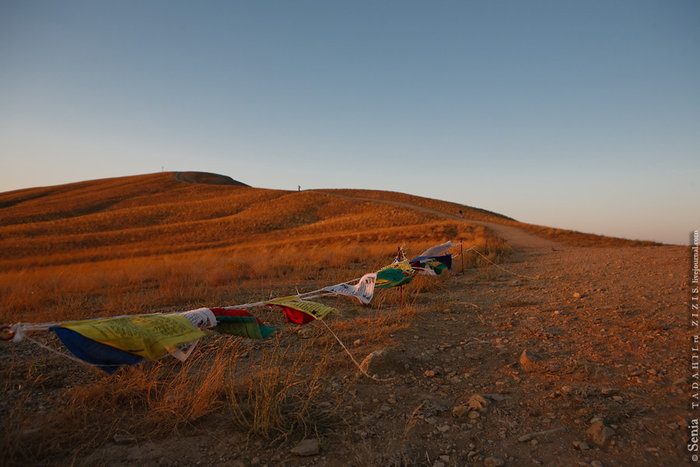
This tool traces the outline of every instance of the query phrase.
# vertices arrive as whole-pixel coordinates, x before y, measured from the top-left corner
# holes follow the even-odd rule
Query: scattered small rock
[[[120,445],[124,445],[136,443],[136,440],[131,434],[127,433],[121,433],[117,432],[113,437],[113,439],[114,443]]]
[[[586,442],[578,440],[573,442],[573,446],[577,449],[582,451],[591,449],[590,448],[589,446]]]
[[[487,400],[482,396],[478,394],[473,394],[470,398],[467,405],[471,409],[485,411],[488,404]]]
[[[424,373],[425,376],[428,377],[434,377],[436,374],[436,372],[432,370],[426,370]]]
[[[497,457],[496,457],[491,456],[484,459],[484,465],[487,467],[500,467],[505,465],[505,464],[504,460]]]
[[[527,371],[534,369],[539,365],[539,363],[542,359],[540,356],[526,349],[522,353],[520,357],[519,361],[522,367]]]
[[[452,411],[453,416],[456,418],[462,418],[468,415],[470,411],[470,407],[463,405],[459,405],[461,406],[455,406]]]
[[[603,467],[603,463],[597,460],[592,460],[590,464],[591,467]]]
[[[358,347],[362,345],[362,340],[360,339],[355,339],[357,340],[353,341],[353,346]]]
[[[613,429],[605,425],[602,421],[598,420],[592,424],[588,431],[588,435],[594,443],[600,446],[603,446],[609,443],[615,433]]]
[[[368,354],[363,360],[360,365],[363,370],[369,374],[374,375],[386,375],[392,373],[405,373],[405,363],[396,352],[390,352],[384,349],[380,349]]]
[[[304,457],[313,456],[319,454],[320,448],[318,440],[314,439],[305,439],[293,448],[290,452],[295,455]]]
[[[576,291],[573,295],[573,298],[578,299],[580,299],[582,297],[581,293],[577,292]]]
[[[574,391],[574,389],[572,387],[568,386],[565,385],[560,388],[559,393],[566,396],[571,395]]]
[[[510,399],[510,397],[502,395],[503,394],[482,394],[482,395],[485,399],[489,399],[496,402],[504,401]]]

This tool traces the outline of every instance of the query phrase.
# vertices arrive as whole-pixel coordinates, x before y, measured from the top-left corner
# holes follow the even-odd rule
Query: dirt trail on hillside
[[[515,249],[522,248],[545,248],[557,245],[556,243],[530,234],[516,227],[509,226],[492,222],[481,221],[466,219],[459,216],[442,211],[432,209],[418,206],[408,203],[400,202],[396,201],[352,196],[326,192],[322,191],[308,190],[327,195],[341,198],[380,203],[397,206],[442,216],[450,219],[459,221],[463,220],[472,224],[483,226],[491,230],[498,236],[504,239]]]

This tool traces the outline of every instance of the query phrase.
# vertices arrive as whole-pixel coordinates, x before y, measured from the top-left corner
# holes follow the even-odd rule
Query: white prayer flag
[[[367,273],[354,286],[347,283],[340,284],[327,287],[322,290],[342,295],[351,296],[357,298],[362,304],[369,304],[373,296],[377,276],[376,273]]]
[[[448,242],[429,248],[419,255],[419,257],[430,257],[441,256],[445,254],[448,250],[455,246],[459,246],[459,243],[454,243],[448,240]]]

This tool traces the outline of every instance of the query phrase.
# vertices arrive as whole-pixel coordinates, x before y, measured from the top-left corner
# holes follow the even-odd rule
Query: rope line
[[[510,274],[521,277],[531,280],[535,280],[535,278],[533,277],[517,273],[506,268],[501,266],[498,264],[492,261],[473,247],[468,250],[465,253],[469,251],[473,251],[480,256],[485,260],[494,266]]]
[[[394,380],[396,378],[378,378],[374,376],[368,374],[364,368],[359,364],[341,340],[332,330],[325,321],[321,320],[321,322],[326,328],[333,336],[341,346],[361,373],[368,378],[378,382],[386,382]]]
[[[25,339],[44,349],[54,353],[60,356],[74,361],[86,366],[93,367],[119,367],[124,366],[117,364],[103,364],[99,365],[87,362],[77,358],[70,354],[64,353],[45,344],[29,336],[25,336]]]

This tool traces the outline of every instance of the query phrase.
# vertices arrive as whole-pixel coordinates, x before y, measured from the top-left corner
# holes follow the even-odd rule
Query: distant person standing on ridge
[[[298,185],[298,186],[298,190],[300,193],[301,189],[300,185]]]

